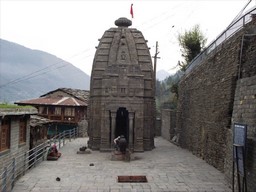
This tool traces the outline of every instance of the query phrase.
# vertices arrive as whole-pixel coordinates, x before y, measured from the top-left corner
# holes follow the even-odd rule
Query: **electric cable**
[[[72,64],[68,62],[61,59],[61,61],[54,63],[38,70],[32,72],[23,76],[10,81],[6,83],[0,85],[0,88],[4,87],[11,84],[19,83],[19,82],[27,80],[41,75],[46,74],[51,71],[62,68],[69,65],[69,64],[73,65]],[[74,55],[69,58],[72,58],[78,56],[89,51],[89,49],[87,49]],[[64,65],[56,67],[56,68],[51,69],[47,71],[44,70],[46,70],[62,63],[66,63]],[[88,57],[92,55],[87,56]]]

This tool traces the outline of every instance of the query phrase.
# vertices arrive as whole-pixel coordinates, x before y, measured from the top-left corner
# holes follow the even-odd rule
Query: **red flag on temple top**
[[[131,4],[130,11],[131,17],[133,18],[134,17],[133,12],[133,4]]]

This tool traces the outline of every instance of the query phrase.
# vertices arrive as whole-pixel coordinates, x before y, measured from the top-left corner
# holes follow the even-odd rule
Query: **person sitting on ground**
[[[55,143],[52,147],[53,152],[56,154],[58,153],[58,150],[56,145]]]
[[[60,151],[59,153],[56,145],[57,144],[52,144],[54,145],[50,147],[48,152],[47,159],[50,160],[57,160],[61,155]]]

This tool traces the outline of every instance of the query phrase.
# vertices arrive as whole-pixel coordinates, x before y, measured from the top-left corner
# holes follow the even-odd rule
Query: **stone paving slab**
[[[45,161],[40,164],[18,180],[15,184],[13,192],[78,192],[168,192],[232,192],[228,186],[223,174],[202,160],[193,155],[188,151],[180,148],[174,145],[160,137],[156,137],[155,142],[156,149],[142,153],[134,153],[134,160],[129,162],[119,161],[111,161],[111,152],[106,152],[92,151],[92,154],[76,154],[80,147],[86,145],[88,138],[78,138],[66,144],[60,151],[62,155],[58,161]],[[120,175],[146,175],[148,183],[118,183],[116,177]],[[56,181],[57,176],[62,180]],[[89,166],[92,162],[95,166]]]

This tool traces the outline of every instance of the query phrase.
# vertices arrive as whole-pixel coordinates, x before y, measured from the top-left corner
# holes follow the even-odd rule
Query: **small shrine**
[[[114,22],[117,27],[106,30],[99,42],[95,55],[92,68],[88,117],[89,115],[89,126],[88,131],[89,139],[88,146],[92,149],[104,151],[114,150],[114,139],[122,134],[126,139],[129,150],[134,151],[139,151],[152,150],[154,147],[154,140],[155,120],[156,112],[155,107],[154,74],[151,57],[147,43],[143,36],[142,32],[134,28],[129,28],[132,24],[131,20],[124,18],[120,18]]]

